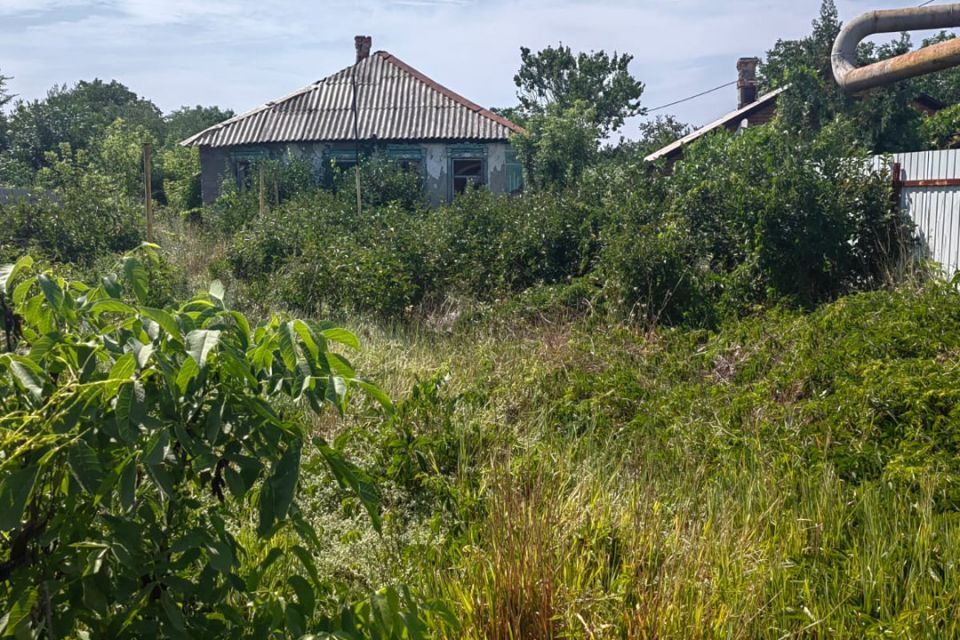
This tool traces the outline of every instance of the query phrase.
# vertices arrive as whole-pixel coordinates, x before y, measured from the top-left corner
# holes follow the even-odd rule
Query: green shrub
[[[44,273],[21,281],[18,274],[30,268],[30,260],[0,270],[0,290],[22,320],[22,342],[14,352],[0,354],[0,443],[0,600],[8,604],[0,629],[18,637],[243,637],[262,638],[278,632],[298,638],[321,621],[317,603],[331,595],[331,585],[317,573],[312,556],[319,544],[318,535],[303,519],[296,502],[301,463],[326,466],[337,482],[357,493],[376,526],[379,521],[376,493],[363,474],[306,427],[305,411],[344,410],[351,389],[364,389],[389,408],[389,402],[379,390],[358,377],[344,357],[329,349],[336,343],[356,350],[357,340],[348,332],[328,325],[276,317],[253,329],[243,315],[224,308],[222,286],[215,282],[208,293],[167,311],[149,307],[149,277],[143,264],[132,256],[123,259],[120,277],[108,276],[95,288]],[[337,625],[356,639],[363,629],[382,628],[367,616],[358,624]],[[392,616],[404,615],[393,594]],[[276,562],[288,558],[278,580]]]
[[[662,220],[645,224],[631,223],[624,226],[605,249],[604,266],[607,277],[605,281],[605,292],[609,303],[631,318],[648,325],[686,323],[695,325],[711,323],[714,318],[710,303],[710,273],[704,270],[695,243],[680,220],[668,221]]]
[[[142,222],[138,207],[126,198],[110,177],[96,170],[85,151],[74,152],[66,145],[57,156],[49,155],[50,166],[37,173],[39,196],[33,199],[0,205],[0,258],[14,259],[33,249],[56,262],[90,266],[103,255],[127,251],[140,244]]]
[[[410,210],[420,207],[425,203],[424,190],[424,175],[416,165],[405,166],[380,154],[375,155],[361,158],[360,164],[345,171],[340,171],[333,165],[329,170],[329,183],[346,204],[356,205],[357,172],[360,174],[361,206],[365,208],[375,208],[392,204]]]
[[[892,205],[889,177],[883,171],[872,171],[848,124],[837,121],[812,138],[781,131],[778,123],[732,135],[721,131],[689,147],[671,176],[652,178],[663,183],[660,189],[637,190],[648,197],[633,201],[618,218],[612,219],[603,261],[612,299],[626,311],[644,310],[641,317],[710,324],[714,311],[741,313],[757,303],[778,302],[810,307],[852,291],[874,288],[888,281],[893,268],[907,253],[911,222]]]

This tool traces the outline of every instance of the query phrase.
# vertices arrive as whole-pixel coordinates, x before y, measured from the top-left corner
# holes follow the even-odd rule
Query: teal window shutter
[[[506,161],[506,192],[510,194],[520,193],[523,189],[523,168],[522,164],[517,157],[516,152],[511,150],[507,152]]]

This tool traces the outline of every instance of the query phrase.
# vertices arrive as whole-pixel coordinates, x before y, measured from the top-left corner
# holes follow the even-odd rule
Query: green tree
[[[165,146],[171,147],[176,145],[187,138],[205,129],[217,124],[234,116],[234,112],[228,109],[224,110],[216,106],[205,107],[198,105],[193,107],[184,106],[165,116]]]
[[[114,121],[121,118],[131,126],[142,126],[156,139],[163,139],[164,124],[159,109],[150,101],[142,98],[119,82],[95,80],[91,82],[83,81],[70,88],[63,86],[53,88],[44,99],[17,103],[9,117],[9,147],[7,151],[12,161],[35,171],[45,165],[46,152],[55,150],[63,143],[67,143],[75,150],[91,148]]]
[[[521,68],[514,77],[521,109],[529,116],[546,114],[549,109],[553,113],[563,113],[578,103],[585,103],[590,107],[594,123],[603,136],[621,128],[626,118],[644,113],[639,101],[645,86],[630,74],[629,65],[633,58],[628,54],[610,56],[604,51],[574,54],[571,49],[561,44],[557,47],[548,47],[536,53],[525,47],[521,48]]]
[[[94,287],[45,273],[23,280],[17,275],[31,269],[30,258],[0,268],[0,299],[9,300],[22,320],[22,348],[0,355],[0,594],[5,606],[0,631],[6,637],[198,638],[203,637],[301,637],[318,623],[318,604],[330,588],[313,563],[320,544],[318,533],[305,521],[297,499],[302,469],[328,475],[361,500],[379,530],[377,494],[367,477],[310,429],[307,415],[334,409],[343,413],[352,391],[365,391],[390,410],[390,402],[381,391],[358,376],[341,352],[360,348],[355,336],[331,325],[275,317],[258,327],[224,305],[224,289],[220,283],[177,309],[149,308],[146,263],[129,255]],[[392,636],[353,628],[347,638]],[[398,604],[388,622],[401,617]],[[423,629],[427,621],[407,618]]]
[[[925,141],[932,149],[950,149],[960,147],[960,104],[955,104],[925,119],[922,125],[922,133]]]
[[[601,128],[596,122],[596,115],[592,107],[581,100],[565,107],[558,104],[551,104],[541,113],[536,113],[528,119],[526,133],[512,137],[512,142],[524,166],[527,183],[536,189],[562,189],[575,183],[597,158]]]
[[[6,86],[6,82],[12,78],[8,76],[4,76],[1,72],[0,74],[0,107],[3,107],[12,100],[14,96],[8,93]]]
[[[147,128],[141,125],[132,125],[121,119],[116,119],[104,132],[100,139],[95,144],[94,154],[96,167],[113,181],[120,193],[131,199],[142,198],[143,186],[143,143],[157,144],[157,140]],[[162,175],[162,167],[157,167],[157,173]]]
[[[37,172],[34,183],[40,193],[50,194],[35,201],[0,206],[0,259],[14,258],[28,251],[40,252],[45,258],[61,263],[70,263],[88,267],[105,255],[132,249],[140,242],[140,220],[138,209],[129,198],[124,197],[113,178],[102,171],[88,150],[74,151],[66,143],[56,152],[48,152],[47,166]]]
[[[602,151],[602,156],[607,160],[615,162],[641,160],[646,156],[678,140],[691,133],[692,128],[672,115],[663,115],[639,124],[639,137],[635,140],[627,140],[622,138],[617,145],[605,147]]]
[[[831,59],[832,47],[841,27],[833,0],[824,0],[818,17],[813,21],[810,35],[798,40],[781,40],[769,51],[762,69],[762,81],[768,89],[790,85],[790,89],[781,99],[781,111],[784,115],[783,122],[797,132],[815,133],[841,116],[851,119],[855,124],[862,143],[873,152],[916,151],[924,146],[920,135],[921,115],[912,106],[913,99],[922,91],[921,86],[927,86],[933,94],[940,93],[938,83],[929,76],[922,80],[904,81],[874,90],[860,96],[851,96],[842,91],[833,78]],[[858,64],[864,65],[898,56],[911,50],[913,45],[908,35],[904,34],[882,46],[870,42],[862,43],[858,50]]]
[[[6,82],[11,78],[0,73],[0,154],[7,148],[7,121],[3,108],[15,97],[7,91]],[[0,182],[3,178],[2,169],[0,172]]]
[[[948,105],[960,103],[960,68],[955,67],[935,73],[917,77],[912,82],[918,95],[926,94]],[[955,33],[943,31],[934,36],[924,39],[921,46],[925,47],[949,41],[957,37]]]

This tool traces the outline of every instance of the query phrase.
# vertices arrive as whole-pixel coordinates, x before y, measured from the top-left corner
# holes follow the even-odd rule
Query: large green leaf
[[[290,371],[294,371],[296,368],[298,357],[295,345],[293,327],[293,322],[288,322],[280,325],[277,332],[281,358],[286,368]]]
[[[11,264],[0,265],[0,293],[9,294],[14,280],[21,271],[28,269],[33,265],[33,259],[29,256],[24,256],[15,263]]]
[[[37,279],[40,288],[49,305],[55,312],[63,312],[65,298],[64,293],[59,284],[45,274],[40,274]]]
[[[93,495],[97,494],[104,477],[104,471],[96,453],[84,440],[78,440],[69,449],[67,455],[68,464],[74,476],[85,491]]]
[[[115,410],[115,419],[121,439],[128,443],[134,442],[137,438],[138,430],[144,419],[145,414],[146,390],[138,381],[130,383],[124,384],[117,395]]]
[[[103,298],[93,303],[89,310],[92,315],[97,315],[109,312],[127,314],[131,314],[135,312],[134,308],[120,300],[112,298]]]
[[[388,415],[392,415],[395,411],[394,405],[389,397],[384,391],[374,384],[364,380],[354,380],[353,382],[363,389],[366,393],[375,399],[386,411]]]
[[[344,329],[335,327],[322,331],[321,335],[328,340],[342,344],[358,351],[360,350],[360,343],[354,334]]]
[[[186,624],[183,614],[178,605],[173,599],[167,590],[161,592],[161,605],[168,621],[171,623],[175,630],[182,633],[186,631]]]
[[[16,380],[34,399],[38,401],[42,400],[44,383],[44,374],[42,369],[35,363],[29,359],[18,356],[9,356],[11,361],[10,364],[10,370]]]
[[[221,302],[221,304],[224,300],[225,294],[225,289],[223,283],[219,280],[214,280],[210,285],[209,289],[209,293],[211,297]]]
[[[38,591],[34,588],[28,588],[17,593],[15,598],[9,603],[9,607],[0,619],[0,636],[5,637],[14,636],[18,638],[34,638],[27,627],[32,616],[38,600]]]
[[[21,520],[25,508],[35,485],[39,470],[39,466],[30,466],[16,471],[6,476],[0,484],[0,531],[8,531],[18,526]]]
[[[125,278],[131,287],[137,300],[141,303],[145,303],[149,292],[149,276],[147,271],[141,262],[132,256],[128,256],[123,259],[123,269]]]
[[[207,359],[210,353],[218,344],[220,337],[220,331],[199,329],[190,332],[186,337],[187,352],[190,356],[198,365],[202,369],[205,367]]]
[[[119,492],[120,504],[125,510],[129,510],[133,506],[136,494],[137,478],[137,462],[135,458],[131,458],[125,465],[120,475],[119,484]]]
[[[155,322],[169,334],[172,338],[178,342],[182,342],[182,335],[175,319],[172,315],[163,310],[144,307],[141,307],[139,311],[145,317]]]
[[[258,532],[262,536],[266,535],[271,529],[275,522],[283,520],[286,516],[293,501],[299,477],[301,452],[301,444],[297,441],[293,441],[275,466],[272,476],[266,481],[261,489]]]

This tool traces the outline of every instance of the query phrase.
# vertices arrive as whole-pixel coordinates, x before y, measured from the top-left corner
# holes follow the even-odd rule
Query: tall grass
[[[810,314],[772,308],[712,331],[638,329],[603,318],[528,308],[530,301],[484,309],[482,318],[390,325],[354,317],[348,322],[365,343],[353,364],[391,393],[399,408],[391,420],[370,405],[342,420],[325,420],[313,426],[377,478],[384,504],[384,533],[375,534],[355,501],[320,476],[301,488],[305,510],[325,543],[316,565],[338,585],[326,606],[363,595],[385,584],[405,584],[425,600],[445,603],[460,618],[457,633],[436,630],[435,637],[486,639],[820,638],[960,637],[960,294],[933,282],[841,298]],[[284,564],[276,565],[265,586],[284,583]],[[221,254],[223,246],[206,246],[207,255]],[[190,282],[203,279],[198,266]]]
[[[424,596],[453,606],[462,624],[455,637],[476,639],[635,638],[956,637],[960,634],[960,519],[955,498],[957,409],[953,385],[960,373],[960,296],[948,288],[930,285],[845,298],[810,315],[773,310],[711,333],[674,330],[650,334],[596,320],[506,326],[496,322],[442,335],[422,328],[358,325],[368,345],[358,360],[393,393],[402,408],[392,422],[368,413],[341,424],[317,427],[352,434],[351,453],[381,479],[390,526],[382,538],[363,535],[338,552],[369,559],[354,566],[366,586],[400,580]],[[386,470],[400,434],[408,433],[402,456],[430,462],[403,472]],[[326,527],[346,516],[335,506],[315,519]],[[438,375],[447,381],[429,395],[421,389]]]

